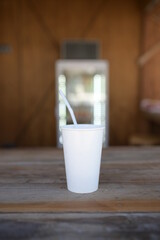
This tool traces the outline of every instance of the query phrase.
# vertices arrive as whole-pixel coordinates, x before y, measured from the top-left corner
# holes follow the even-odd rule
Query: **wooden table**
[[[102,160],[99,191],[88,194],[78,194],[67,192],[63,156],[63,151],[55,149],[47,149],[5,150],[0,150],[0,240],[35,239],[64,239],[62,240],[78,239],[160,239],[160,147],[130,148],[125,147],[121,148],[110,148],[103,151]]]

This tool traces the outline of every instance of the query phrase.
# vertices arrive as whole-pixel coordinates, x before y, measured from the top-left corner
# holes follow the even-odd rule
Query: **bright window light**
[[[102,80],[101,75],[97,74],[93,77],[93,81],[94,97],[94,105],[93,110],[94,120],[94,124],[99,125],[101,125],[102,121],[102,117],[101,100],[102,84]]]
[[[58,94],[59,98],[59,125],[60,127],[64,125],[66,125],[66,107],[61,96],[59,95],[61,94]],[[62,75],[59,75],[58,79],[59,85],[59,89],[61,89],[66,96],[66,79],[65,75],[61,74]]]

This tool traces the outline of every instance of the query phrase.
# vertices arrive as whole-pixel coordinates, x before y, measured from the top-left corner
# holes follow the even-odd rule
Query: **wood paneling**
[[[1,26],[0,43],[9,43],[12,47],[12,52],[7,54],[0,54],[0,105],[1,109],[0,126],[0,145],[7,143],[12,143],[18,146],[55,146],[56,142],[55,101],[55,83],[54,70],[55,62],[60,56],[60,45],[63,40],[68,39],[83,39],[90,40],[95,39],[100,41],[101,45],[101,58],[109,60],[110,64],[110,145],[122,145],[127,144],[129,136],[136,130],[137,126],[138,84],[138,68],[136,61],[139,55],[140,43],[140,8],[136,0],[124,0],[120,1],[116,0],[100,1],[82,0],[75,1],[71,0],[67,1],[62,0],[58,1],[42,0],[16,0],[12,1],[6,0],[1,0],[0,5],[0,22]]]
[[[141,51],[141,58],[138,59],[143,61],[140,65],[140,85],[139,89],[140,97],[139,96],[140,101],[144,99],[160,100],[160,72],[159,68],[160,56],[160,30],[159,32],[160,26],[160,3],[157,1],[150,1],[143,10],[142,27]],[[158,134],[160,130],[159,124],[158,124],[153,120],[151,120],[142,114],[139,121],[139,132],[146,134]]]
[[[0,56],[0,142],[1,144],[5,143],[14,142],[14,138],[18,128],[19,120],[19,98],[18,94],[19,88],[18,69],[17,56],[17,41],[15,31],[16,18],[15,17],[15,8],[13,1],[0,1],[0,44],[5,44],[10,45],[11,51],[7,53],[1,53]]]
[[[160,49],[157,49],[152,57],[146,62],[142,68],[142,77],[141,94],[141,98],[148,98],[158,100],[160,100],[160,80],[159,82],[160,76],[159,64],[160,60]],[[150,49],[151,49],[159,43],[160,39],[160,30],[159,32],[160,26],[160,3],[158,3],[151,6],[144,12],[143,27],[144,34],[143,37],[143,51],[144,53]]]

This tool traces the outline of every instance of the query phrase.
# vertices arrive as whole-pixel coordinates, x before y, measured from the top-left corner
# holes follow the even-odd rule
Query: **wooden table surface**
[[[52,149],[33,149],[11,150],[0,150],[0,240],[15,239],[93,239],[160,239],[160,147],[147,147],[133,148],[124,147],[120,148],[110,148],[103,151],[101,169],[99,190],[93,193],[87,194],[78,194],[69,192],[66,188],[66,182],[63,155],[62,150]]]

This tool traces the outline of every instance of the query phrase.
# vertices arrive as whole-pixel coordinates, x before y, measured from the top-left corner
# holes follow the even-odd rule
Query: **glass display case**
[[[56,62],[56,78],[57,106],[56,110],[57,128],[57,146],[60,147],[62,146],[62,139],[60,129],[61,126],[68,124],[72,124],[72,120],[70,115],[61,97],[58,93],[60,88],[66,96],[70,103],[72,107],[76,117],[78,124],[85,124],[89,123],[106,126],[105,127],[104,142],[103,146],[108,146],[108,108],[108,70],[109,66],[107,61],[99,60],[60,60]]]

